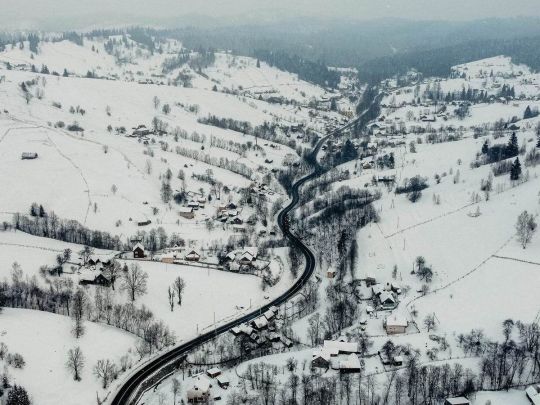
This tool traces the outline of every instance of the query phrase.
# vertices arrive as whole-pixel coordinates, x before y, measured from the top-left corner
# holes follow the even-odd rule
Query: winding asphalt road
[[[297,247],[304,255],[306,260],[304,272],[289,290],[264,306],[252,312],[221,326],[217,327],[212,331],[199,336],[192,340],[176,347],[159,357],[151,361],[141,369],[134,372],[118,390],[109,404],[114,405],[135,405],[138,399],[137,395],[139,387],[155,373],[166,366],[180,359],[193,349],[209,341],[219,335],[227,332],[234,327],[253,320],[274,306],[278,307],[296,295],[308,281],[315,270],[316,260],[311,250],[297,237],[289,230],[288,214],[296,207],[300,199],[299,189],[307,182],[319,176],[324,172],[317,162],[317,156],[322,146],[327,139],[351,128],[362,118],[377,101],[380,97],[376,97],[368,109],[347,124],[335,130],[319,140],[312,152],[312,160],[315,164],[315,170],[294,183],[291,189],[291,202],[278,214],[277,223],[284,235],[289,241],[291,246]]]

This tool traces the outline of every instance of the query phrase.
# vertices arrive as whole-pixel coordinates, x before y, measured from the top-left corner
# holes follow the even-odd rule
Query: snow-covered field
[[[26,363],[23,369],[8,368],[13,383],[23,385],[28,391],[34,403],[45,404],[54,404],[63,403],[73,405],[85,405],[96,402],[96,392],[103,399],[105,395],[98,380],[93,373],[93,367],[98,360],[108,358],[118,363],[121,356],[131,353],[138,339],[132,335],[109,326],[87,322],[85,324],[85,334],[77,340],[71,334],[73,323],[71,318],[39,311],[5,308],[1,312],[0,333],[0,342],[6,344],[10,352],[22,354]],[[85,364],[81,374],[81,381],[74,381],[72,373],[65,367],[68,350],[79,346],[85,359]]]

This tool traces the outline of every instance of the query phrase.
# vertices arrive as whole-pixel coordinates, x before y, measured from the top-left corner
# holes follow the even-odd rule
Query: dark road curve
[[[188,342],[175,347],[159,357],[152,360],[142,368],[133,373],[116,392],[110,403],[112,405],[135,405],[139,399],[135,397],[140,386],[157,371],[179,359],[195,348],[243,323],[252,321],[273,306],[278,307],[296,295],[308,281],[314,272],[316,264],[315,256],[305,244],[289,230],[287,219],[289,214],[296,206],[300,199],[299,189],[307,182],[319,176],[324,172],[319,165],[315,162],[315,170],[294,183],[290,191],[291,202],[278,214],[277,223],[284,235],[289,241],[291,246],[297,247],[304,255],[306,260],[304,271],[292,287],[283,294],[265,305],[239,318],[218,327],[211,331],[201,335]],[[351,128],[370,108],[345,125],[335,130],[319,140],[312,152],[313,161],[317,162],[317,156],[322,146],[327,139]],[[378,97],[376,97],[370,107],[377,101]]]

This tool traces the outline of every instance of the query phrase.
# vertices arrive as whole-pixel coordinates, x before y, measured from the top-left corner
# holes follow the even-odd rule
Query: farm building
[[[227,389],[229,387],[230,383],[229,379],[226,377],[221,375],[219,376],[218,376],[216,380],[217,380],[218,386],[223,389]]]

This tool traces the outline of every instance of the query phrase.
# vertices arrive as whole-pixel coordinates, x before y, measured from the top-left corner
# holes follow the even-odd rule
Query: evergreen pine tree
[[[520,158],[516,158],[512,165],[510,173],[510,179],[513,181],[519,180],[521,173],[521,165],[519,159]]]
[[[533,116],[530,106],[527,106],[524,113],[524,119],[528,119],[533,117]]]
[[[511,137],[506,148],[506,157],[513,157],[518,155],[519,151],[519,147],[517,137],[515,133],[516,132],[514,132]]]
[[[22,386],[14,385],[7,396],[7,400],[6,405],[30,405],[31,403],[28,395],[26,391]]]

